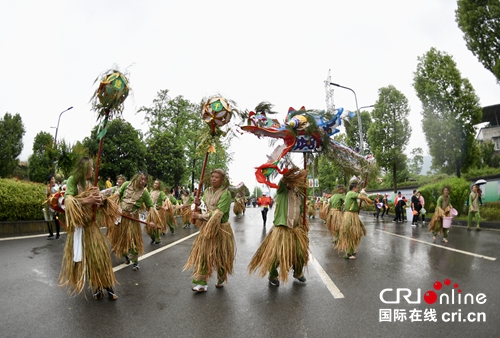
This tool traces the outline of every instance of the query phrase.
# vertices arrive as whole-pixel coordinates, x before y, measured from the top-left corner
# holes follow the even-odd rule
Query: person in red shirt
[[[263,193],[261,197],[258,198],[257,203],[261,209],[263,224],[264,228],[266,225],[267,217],[267,213],[273,202],[272,198],[265,193]]]

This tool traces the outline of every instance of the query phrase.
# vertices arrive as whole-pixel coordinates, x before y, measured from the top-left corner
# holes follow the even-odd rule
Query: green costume
[[[439,231],[442,234],[444,242],[448,242],[447,241],[449,229],[442,227],[442,221],[443,217],[449,217],[451,212],[452,206],[450,203],[450,196],[441,195],[438,199],[436,209],[434,214],[430,222],[428,231],[433,233],[433,240]]]
[[[132,262],[136,265],[138,264],[138,256],[144,254],[144,246],[140,223],[122,216],[121,221],[111,233],[112,238],[111,240],[112,250],[117,257],[121,256],[126,257],[128,262],[128,256],[130,253]],[[154,222],[155,226],[159,226],[161,222],[153,202],[148,191],[144,188],[137,188],[129,181],[123,183],[119,190],[120,200],[120,206],[122,210],[122,214],[138,219],[139,217],[139,210],[143,204],[149,209],[146,223]],[[146,231],[149,231],[149,226],[146,226]]]
[[[327,216],[327,220],[326,227],[331,233],[333,237],[333,242],[337,242],[339,235],[339,231],[344,219],[342,211],[342,207],[345,201],[345,195],[338,193],[333,195],[330,199],[329,206],[330,210]]]
[[[207,208],[207,213],[200,214],[202,222],[199,233],[193,244],[192,250],[184,269],[194,268],[192,275],[193,279],[192,282],[197,285],[207,285],[207,282],[215,270],[217,273],[217,286],[221,286],[233,272],[235,253],[235,245],[233,232],[229,222],[229,217],[231,201],[231,195],[226,187],[220,187],[216,190],[211,187],[206,189],[202,198]]]
[[[469,196],[469,206],[468,221],[468,225],[467,229],[470,230],[473,218],[475,219],[476,226],[476,230],[480,230],[480,225],[479,200],[479,194],[476,192],[472,191]]]
[[[279,285],[279,280],[287,283],[289,272],[293,269],[293,276],[303,282],[305,282],[305,278],[303,275],[303,269],[307,264],[309,257],[308,246],[309,242],[305,225],[301,223],[302,219],[301,215],[302,200],[294,188],[288,188],[282,179],[279,184],[275,199],[274,226],[259,247],[253,257],[248,267],[250,274],[257,271],[262,278],[268,273],[270,282],[274,285]]]
[[[363,200],[369,204],[373,204],[372,200],[352,190],[345,195],[344,212],[344,220],[339,232],[339,237],[337,245],[337,249],[340,251],[345,251],[344,259],[345,258],[355,259],[356,250],[360,243],[362,236],[366,235],[366,230],[364,225],[359,218],[358,211],[358,207],[357,198]]]
[[[151,199],[154,204],[156,209],[159,213],[161,220],[161,228],[154,228],[148,227],[147,232],[150,237],[155,244],[161,244],[161,239],[160,234],[166,232],[166,211],[162,208],[163,204],[167,197],[164,192],[157,189],[150,192]]]
[[[65,245],[61,270],[59,278],[62,285],[71,287],[74,293],[82,293],[86,280],[94,293],[94,298],[99,300],[102,296],[102,290],[106,288],[110,299],[117,299],[112,288],[116,282],[109,250],[106,238],[101,231],[100,226],[112,224],[118,215],[118,206],[109,201],[96,210],[98,216],[94,215],[93,205],[88,204],[82,205],[81,200],[87,197],[92,193],[91,184],[87,181],[86,187],[79,186],[72,175],[67,181],[65,197],[67,228],[68,236]]]

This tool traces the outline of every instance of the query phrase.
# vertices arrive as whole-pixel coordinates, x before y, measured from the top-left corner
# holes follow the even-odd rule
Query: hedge
[[[0,221],[13,221],[36,220],[43,220],[43,214],[42,207],[46,197],[46,187],[44,184],[21,181],[13,179],[0,179]]]

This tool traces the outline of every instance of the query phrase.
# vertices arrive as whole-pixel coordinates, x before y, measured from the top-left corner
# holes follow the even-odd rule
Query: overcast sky
[[[5,0],[0,3],[0,43],[2,50],[0,66],[0,113],[21,114],[26,130],[21,160],[27,160],[32,151],[33,138],[42,130],[54,134],[60,112],[70,107],[75,107],[61,116],[57,139],[73,143],[90,135],[96,119],[89,101],[96,88],[94,81],[98,75],[116,65],[129,72],[133,95],[127,99],[123,118],[145,132],[144,115],[135,113],[139,107],[150,105],[160,89],[169,89],[172,97],[180,95],[193,102],[217,93],[235,101],[240,109],[252,109],[263,100],[273,103],[283,120],[290,105],[296,108],[325,109],[324,82],[330,68],[333,81],[356,91],[359,107],[373,105],[378,97],[378,89],[392,84],[408,98],[411,108],[410,118],[413,131],[407,151],[419,146],[427,150],[421,127],[421,106],[412,85],[417,58],[433,47],[452,55],[462,75],[470,80],[483,106],[497,104],[499,88],[492,74],[483,67],[466,47],[462,33],[455,22],[456,2],[451,0],[429,0],[275,1],[271,0],[237,1],[216,0],[210,1],[128,1],[124,0],[108,1]],[[236,158],[229,172],[233,185],[243,181],[251,188],[255,183],[253,167],[266,162],[266,154],[272,153],[267,141],[251,135],[244,135],[231,146]],[[337,87],[334,96],[336,106],[355,111],[354,93]]]

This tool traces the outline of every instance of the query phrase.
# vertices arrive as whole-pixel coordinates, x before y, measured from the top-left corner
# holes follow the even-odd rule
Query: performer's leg
[[[133,270],[135,271],[139,270],[138,257],[138,253],[137,249],[133,248],[135,249],[130,250],[130,260],[132,261],[133,265]]]
[[[226,273],[224,269],[223,268],[219,268],[217,271],[217,281],[216,288],[220,288],[224,287],[224,282],[226,277]]]
[[[191,288],[191,290],[195,292],[199,293],[208,291],[207,290],[207,279],[205,266],[204,262],[201,262],[202,269],[201,270],[201,275],[196,275],[194,279],[193,277],[192,283],[196,285]]]
[[[269,278],[268,278],[271,285],[278,286],[279,286],[278,271],[277,269],[279,265],[276,257],[270,269],[269,270]]]

